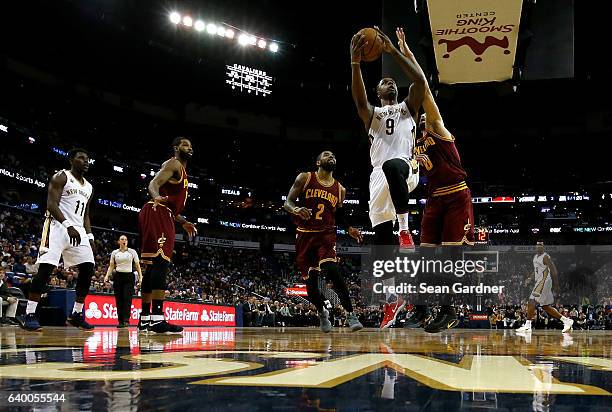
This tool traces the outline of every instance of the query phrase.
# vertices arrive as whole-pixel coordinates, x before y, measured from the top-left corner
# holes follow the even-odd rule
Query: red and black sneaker
[[[388,328],[393,325],[396,319],[399,312],[404,308],[405,304],[405,300],[398,296],[398,300],[394,302],[390,303],[386,303],[384,306],[384,314],[383,319],[380,326],[380,329],[384,329]]]

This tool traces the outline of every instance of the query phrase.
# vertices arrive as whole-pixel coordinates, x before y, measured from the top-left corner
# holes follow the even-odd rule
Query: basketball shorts
[[[387,180],[382,168],[377,166],[373,168],[370,176],[369,189],[370,194],[369,205],[369,216],[373,227],[389,221],[395,221],[396,217],[395,208],[393,204]],[[419,176],[418,172],[414,173],[410,167],[410,174],[406,181],[409,193],[413,191],[417,187],[419,180]]]
[[[532,292],[531,291],[530,299],[535,300],[539,304],[543,306],[550,305],[554,304],[554,298],[552,290],[552,280],[551,275],[547,274],[536,282],[536,284]]]
[[[309,270],[320,270],[320,264],[327,262],[337,262],[336,247],[336,235],[335,230],[329,230],[317,232],[309,232],[297,231],[296,238],[296,260],[303,279],[307,279]]]
[[[173,214],[167,207],[159,204],[153,209],[153,202],[149,202],[144,205],[139,214],[139,230],[141,238],[141,260],[146,263],[152,263],[153,258],[160,256],[170,262],[174,249],[175,237],[175,226]]]
[[[82,263],[95,263],[93,252],[86,232],[84,227],[80,226],[73,226],[79,232],[81,239],[80,244],[76,246],[71,245],[69,236],[66,228],[56,220],[51,217],[45,219],[37,263],[44,263],[58,266],[61,257],[65,268],[78,265]]]
[[[467,188],[450,194],[439,196],[429,196],[426,203],[421,224],[421,236],[420,238],[422,246],[446,245],[474,245],[474,225],[473,210],[470,190]]]

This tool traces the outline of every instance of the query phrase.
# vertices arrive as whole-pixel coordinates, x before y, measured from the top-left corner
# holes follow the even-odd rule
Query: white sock
[[[140,318],[141,320],[146,321],[150,320],[150,315],[141,315]]]
[[[531,328],[532,324],[531,326],[531,320],[526,320],[525,325],[526,327]]]
[[[164,319],[164,315],[151,315],[150,320],[153,321],[163,321]]]
[[[409,218],[408,219],[409,213],[404,213],[402,214],[398,214],[397,216],[399,225],[399,229],[400,231],[405,230],[409,230],[408,222]]]
[[[35,313],[38,304],[39,303],[34,301],[28,300],[26,311],[26,314],[31,314]]]
[[[386,301],[389,303],[394,302],[398,300],[397,294],[393,293],[390,293],[387,288],[385,292]],[[382,282],[383,286],[395,286],[395,279],[393,278],[388,278],[386,279],[382,279]],[[393,296],[393,299],[389,299],[392,298]]]
[[[82,313],[84,304],[75,301],[73,308],[73,313]]]

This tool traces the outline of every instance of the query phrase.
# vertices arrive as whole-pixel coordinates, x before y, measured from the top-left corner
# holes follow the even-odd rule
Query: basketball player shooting
[[[351,331],[357,331],[363,328],[354,312],[348,289],[339,272],[336,253],[336,222],[347,229],[348,234],[360,244],[363,240],[361,232],[347,223],[342,205],[346,195],[346,189],[332,176],[336,166],[336,157],[331,151],[323,151],[316,159],[317,171],[300,173],[291,188],[283,207],[287,211],[295,216],[295,222],[297,226],[296,247],[296,260],[307,286],[307,298],[316,308],[319,314],[321,331],[328,333],[332,328],[328,311],[324,306],[324,301],[319,288],[319,274],[331,281],[343,307],[347,314],[347,322]]]
[[[408,59],[395,47],[387,36],[375,27],[382,40],[382,50],[391,55],[412,83],[407,97],[398,104],[398,88],[394,79],[387,77],[380,80],[377,87],[377,95],[382,107],[374,107],[368,101],[360,67],[363,49],[369,44],[361,33],[356,34],[351,40],[352,95],[359,115],[368,133],[371,144],[370,156],[373,169],[370,178],[369,216],[375,233],[374,244],[378,246],[397,244],[394,238],[393,229],[396,216],[399,223],[399,243],[401,251],[414,251],[414,243],[409,230],[409,194],[418,184],[419,177],[417,161],[412,156],[416,131],[416,121],[423,99],[427,83],[422,69],[414,59]],[[405,300],[393,293],[387,293],[383,319],[380,328],[387,328],[394,323],[398,313],[405,305]],[[390,286],[394,284],[394,278],[383,278],[383,284]]]
[[[189,222],[180,214],[184,208],[188,195],[188,176],[186,170],[186,165],[194,153],[189,138],[179,137],[173,141],[174,156],[162,164],[161,169],[149,183],[148,188],[151,199],[143,207],[139,215],[139,227],[142,245],[141,250],[141,260],[147,264],[142,283],[142,310],[138,326],[140,331],[149,331],[157,333],[181,333],[184,328],[168,323],[165,319],[163,312],[163,305],[165,298],[166,278],[174,249],[175,237],[175,221],[181,225],[190,238],[198,234],[195,225]]]
[[[420,133],[414,152],[422,173],[427,177],[427,199],[421,225],[421,247],[474,245],[473,209],[470,190],[466,182],[467,174],[461,163],[461,159],[455,144],[455,138],[446,128],[437,105],[428,86],[426,84],[423,102],[424,113],[420,118],[418,129]],[[424,327],[427,332],[438,332],[457,323],[454,309],[449,305],[443,305],[436,318]],[[423,326],[429,318],[426,313],[426,306],[416,305],[411,317],[406,320],[405,327],[415,328]],[[405,57],[416,64],[416,59],[406,43],[403,28],[397,28],[396,33],[400,50]]]
[[[528,275],[528,279],[535,276],[535,286],[531,293],[528,304],[527,319],[525,324],[516,330],[518,334],[531,333],[532,329],[532,322],[535,318],[535,312],[536,304],[540,304],[545,312],[550,316],[562,322],[563,326],[562,333],[567,333],[571,331],[574,323],[573,319],[561,315],[555,308],[551,306],[554,302],[553,289],[555,295],[559,296],[559,286],[558,275],[556,267],[549,255],[545,251],[544,242],[538,242],[536,246],[536,253],[533,258],[534,271]]]
[[[95,245],[90,223],[89,208],[93,190],[92,185],[83,177],[89,168],[89,158],[86,150],[77,148],[69,151],[68,158],[71,166],[70,170],[62,170],[53,176],[48,187],[47,208],[38,260],[40,264],[37,274],[32,279],[25,316],[19,319],[20,326],[27,331],[41,331],[42,329],[35,313],[40,297],[45,291],[53,270],[58,266],[61,256],[65,267],[78,266],[78,275],[76,289],[76,297],[71,316],[68,318],[69,324],[88,331],[94,328],[86,322],[83,312],[83,306],[90,287],[91,279],[94,273],[94,255]]]

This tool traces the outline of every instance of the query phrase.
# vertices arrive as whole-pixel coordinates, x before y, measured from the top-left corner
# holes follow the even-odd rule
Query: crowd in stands
[[[318,326],[317,310],[304,298],[286,295],[285,288],[301,282],[293,255],[287,252],[264,254],[258,250],[240,249],[188,244],[180,241],[177,245],[172,269],[168,276],[167,298],[187,301],[242,306],[245,326]],[[29,282],[38,269],[36,261],[42,225],[42,216],[14,208],[0,207],[0,242],[2,257],[1,264],[7,275],[7,282],[27,292]],[[561,313],[574,319],[576,329],[612,329],[612,296],[600,296],[593,303],[585,296],[598,296],[585,279],[585,271],[578,265],[571,266],[573,276],[561,273],[561,302],[577,302],[571,305],[555,305]],[[501,280],[506,289],[496,302],[489,300],[484,303],[492,328],[513,330],[523,324],[526,314],[526,291],[530,289],[524,285],[525,276],[531,269],[527,260],[514,271],[515,275]],[[360,292],[359,259],[343,255],[340,260],[341,270],[348,284],[358,317],[365,326],[378,327],[382,317],[381,307],[364,301]],[[116,241],[120,234],[109,230],[96,230],[96,270],[91,283],[91,292],[112,293],[113,283],[104,281],[110,253],[117,246]],[[48,288],[75,288],[78,271],[60,266],[54,271]],[[473,304],[457,301],[455,307],[462,327],[469,327],[469,315],[474,312]],[[536,328],[558,328],[557,323],[542,311],[537,311]],[[336,305],[331,312],[334,325],[341,326],[345,320],[343,311]],[[402,319],[409,315],[410,306],[407,306],[398,317],[397,327],[402,325]],[[128,234],[131,245],[137,249],[136,237]],[[581,288],[577,293],[576,276]],[[563,262],[559,262],[557,267],[565,267]]]

